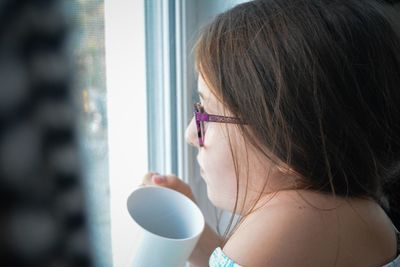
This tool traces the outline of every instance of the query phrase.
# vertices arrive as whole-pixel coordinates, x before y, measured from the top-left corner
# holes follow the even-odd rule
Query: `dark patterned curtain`
[[[81,175],[81,163],[76,135],[76,115],[71,96],[73,76],[68,45],[70,27],[61,2],[56,0],[28,1],[6,0],[0,2],[0,198],[0,266],[25,267],[70,266],[87,267],[92,265],[87,220]]]

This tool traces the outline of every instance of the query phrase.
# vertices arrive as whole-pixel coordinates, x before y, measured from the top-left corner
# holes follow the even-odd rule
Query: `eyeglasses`
[[[204,107],[199,103],[195,103],[194,106],[194,116],[196,123],[197,130],[199,142],[199,146],[202,147],[204,146],[205,128],[205,122],[230,123],[233,124],[246,124],[239,119],[240,118],[229,117],[217,115],[209,114],[204,111]]]

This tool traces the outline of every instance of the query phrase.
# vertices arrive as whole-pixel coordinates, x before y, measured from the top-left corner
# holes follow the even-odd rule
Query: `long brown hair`
[[[400,157],[400,37],[394,17],[395,11],[378,0],[259,0],[241,4],[219,15],[203,29],[195,47],[197,67],[212,91],[232,114],[247,122],[247,126],[238,126],[245,138],[268,158],[277,158],[302,177],[307,189],[348,197],[369,197],[384,205],[398,226],[400,221],[396,214],[394,192],[399,191]],[[243,167],[235,161],[236,169]]]

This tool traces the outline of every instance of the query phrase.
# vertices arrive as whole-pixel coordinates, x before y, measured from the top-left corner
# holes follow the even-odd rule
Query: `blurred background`
[[[235,0],[25,0],[5,0],[0,2],[0,198],[0,266],[58,267],[67,266],[128,267],[137,229],[131,221],[126,208],[127,197],[140,183],[143,175],[149,171],[176,174],[191,186],[208,223],[222,235],[231,215],[215,208],[207,199],[206,188],[195,163],[196,151],[185,143],[184,131],[192,116],[192,107],[197,98],[197,79],[194,67],[192,48],[200,28],[217,14],[243,1]]]

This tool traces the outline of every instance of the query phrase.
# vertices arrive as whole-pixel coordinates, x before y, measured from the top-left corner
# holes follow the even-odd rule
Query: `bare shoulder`
[[[374,202],[359,200],[353,201],[332,199],[323,195],[306,192],[285,192],[277,195],[262,208],[250,215],[242,224],[223,248],[224,253],[241,265],[246,267],[271,266],[333,266],[336,262],[336,266],[362,266],[364,262],[360,262],[360,258],[366,262],[366,266],[372,262],[376,262],[375,266],[382,265],[391,259],[395,254],[396,249],[393,229],[384,212]]]

